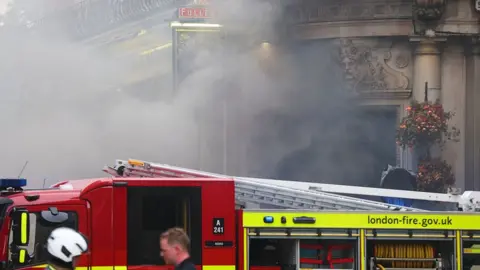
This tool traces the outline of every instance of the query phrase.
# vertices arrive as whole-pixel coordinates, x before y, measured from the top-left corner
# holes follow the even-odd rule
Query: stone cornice
[[[385,90],[367,91],[363,91],[358,94],[357,98],[362,99],[375,100],[373,99],[390,100],[402,100],[410,98],[412,94],[412,89],[408,89],[404,90]]]
[[[289,5],[286,10],[286,17],[290,23],[296,24],[297,23],[335,22],[355,20],[377,20],[400,19],[410,19],[412,16],[412,2],[403,0],[390,0],[388,1],[380,0],[306,0],[301,0]]]
[[[314,23],[302,24],[291,26],[290,31],[292,37],[303,40],[316,39],[326,39],[352,37],[392,36],[408,36],[412,30],[412,21],[408,19],[390,19],[388,20],[373,20],[330,22]]]

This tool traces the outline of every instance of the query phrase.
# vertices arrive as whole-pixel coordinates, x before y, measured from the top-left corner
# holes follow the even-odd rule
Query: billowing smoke
[[[390,156],[386,146],[375,142],[382,141],[386,136],[363,110],[358,109],[344,82],[342,67],[339,63],[337,49],[332,41],[295,42],[286,37],[284,16],[281,5],[259,0],[240,1],[228,0],[212,4],[219,10],[218,20],[227,30],[225,35],[200,35],[186,43],[183,57],[188,56],[188,72],[174,96],[169,96],[171,76],[164,76],[163,81],[129,90],[121,84],[136,70],[134,57],[117,57],[97,48],[71,41],[64,30],[34,35],[5,30],[0,45],[0,121],[2,128],[0,139],[0,175],[17,177],[25,161],[29,162],[23,176],[35,181],[31,187],[41,186],[45,178],[48,185],[63,179],[103,176],[100,168],[118,158],[136,158],[230,174],[345,184],[373,185],[378,183],[384,163]],[[160,55],[158,65],[170,68],[170,55],[163,50],[156,53]],[[387,118],[379,127],[391,124]],[[157,94],[142,98],[144,92]]]

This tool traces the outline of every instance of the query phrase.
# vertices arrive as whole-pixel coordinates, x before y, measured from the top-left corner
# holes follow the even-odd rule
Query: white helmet
[[[87,241],[83,235],[72,229],[66,227],[62,227],[53,230],[50,235],[47,241],[47,251],[54,257],[66,263],[71,263],[74,257],[78,256],[87,251],[88,247]]]

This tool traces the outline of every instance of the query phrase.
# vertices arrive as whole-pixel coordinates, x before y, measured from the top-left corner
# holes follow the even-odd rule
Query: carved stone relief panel
[[[338,39],[334,41],[337,49],[335,56],[338,60],[338,63],[343,67],[345,79],[349,88],[354,94],[370,96],[381,96],[387,98],[406,98],[411,94],[412,60],[412,53],[407,43],[393,41],[385,38],[355,39],[346,39]]]
[[[390,1],[380,0],[300,0],[286,7],[286,16],[291,24],[323,22],[332,21],[350,21],[365,20],[388,19],[403,19],[412,17],[412,0],[388,0]]]

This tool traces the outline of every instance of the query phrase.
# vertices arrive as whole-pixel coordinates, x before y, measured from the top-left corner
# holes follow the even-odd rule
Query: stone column
[[[442,94],[441,99],[445,110],[454,112],[455,116],[449,121],[449,125],[459,128],[462,133],[465,129],[466,71],[464,47],[460,39],[449,38],[443,51],[442,56]],[[465,184],[465,140],[461,137],[459,142],[455,142],[447,141],[442,156],[453,168],[456,180],[456,187],[460,188],[464,188]]]
[[[424,101],[424,96],[425,82],[428,82],[428,100],[433,102],[441,98],[441,56],[440,45],[445,39],[438,38],[418,37],[411,37],[410,41],[415,43],[414,58],[413,92],[413,98],[418,101]]]
[[[414,44],[413,85],[412,98],[420,102],[423,102],[425,98],[425,82],[428,82],[428,88],[427,97],[429,101],[434,102],[441,99],[441,54],[440,45],[447,39],[443,38],[432,38],[421,36],[415,36],[410,38],[410,41]],[[416,171],[417,169],[419,155],[422,151],[418,149],[413,149],[405,153],[411,158],[407,158],[412,162],[409,165],[412,170]],[[430,154],[435,156],[439,155],[438,150]]]
[[[465,190],[480,190],[480,75],[480,40],[476,38],[466,43],[466,107],[465,130],[462,137],[465,141]]]

